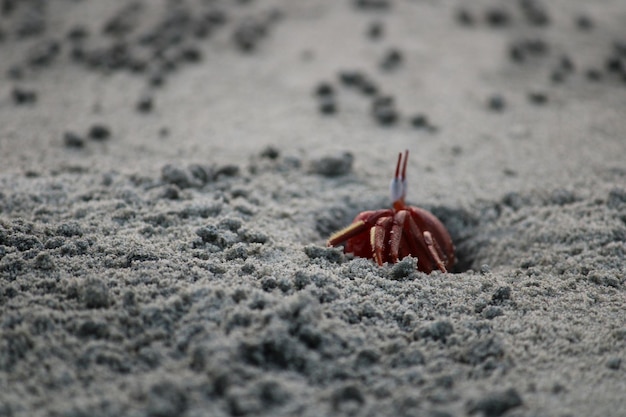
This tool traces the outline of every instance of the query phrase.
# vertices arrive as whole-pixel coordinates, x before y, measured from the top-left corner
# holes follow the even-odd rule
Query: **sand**
[[[4,0],[0,5],[0,386],[0,416],[626,416],[626,121],[626,9],[622,1],[383,1],[139,1]],[[384,267],[325,246],[326,239],[362,211],[389,207],[388,185],[399,151],[410,150],[408,202],[432,211],[449,229],[459,261],[452,274],[418,272],[413,257]]]

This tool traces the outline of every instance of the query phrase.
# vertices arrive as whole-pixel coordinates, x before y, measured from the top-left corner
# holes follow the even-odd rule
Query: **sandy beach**
[[[0,416],[91,416],[422,416],[549,417],[626,416],[626,5],[620,0],[497,1],[425,0],[189,0],[185,1],[0,0]],[[399,151],[409,150],[407,203],[430,211],[445,225],[454,243],[457,262],[450,272],[418,272],[414,256],[384,266],[325,245],[330,235],[348,225],[359,212],[391,207],[389,188]]]

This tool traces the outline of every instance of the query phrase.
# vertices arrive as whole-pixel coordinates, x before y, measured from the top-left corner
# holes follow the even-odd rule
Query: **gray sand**
[[[127,1],[5,1],[0,16],[0,337],[0,416],[503,416],[626,416],[626,31],[626,8],[621,0],[536,2],[384,1],[181,2],[175,11],[167,2],[145,1],[102,30]],[[398,151],[410,149],[408,202],[429,209],[443,221],[454,239],[459,260],[455,274],[417,272],[412,257],[385,267],[325,246],[326,238],[362,211],[389,206],[388,185]],[[372,98],[341,84],[337,75],[344,70],[361,70],[393,98],[400,117],[390,126],[380,126],[370,112]],[[164,50],[175,58],[152,57],[156,47],[135,48],[140,36],[167,16],[179,16],[169,24],[183,40]],[[73,50],[100,51],[117,41],[147,56],[147,68],[130,70],[126,54],[91,61]],[[322,81],[332,85],[336,113],[323,114],[314,91]],[[211,36],[187,30],[207,11],[222,10],[226,19],[209,16]],[[261,24],[249,45],[232,39],[249,19]],[[381,58],[393,47],[402,52],[399,65],[380,69]],[[151,79],[155,63],[169,66],[160,87]],[[92,138],[88,133],[93,125],[105,125],[110,136]],[[430,126],[413,128],[410,117],[425,113]],[[86,39],[68,39],[67,33],[79,26],[88,32]],[[368,37],[373,21],[384,27],[379,39]],[[15,96],[15,89],[37,93],[34,102]],[[466,4],[471,23],[459,21],[460,4]],[[511,56],[511,46],[522,44],[523,60]],[[137,103],[148,96],[153,108],[137,110]]]

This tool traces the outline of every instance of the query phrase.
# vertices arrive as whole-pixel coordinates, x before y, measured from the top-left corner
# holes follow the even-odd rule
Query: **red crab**
[[[410,254],[418,258],[417,269],[426,273],[437,269],[445,273],[453,267],[455,262],[454,247],[449,233],[440,221],[431,213],[423,209],[405,204],[406,186],[406,170],[409,150],[405,150],[404,158],[399,153],[395,174],[390,187],[394,208],[360,212],[350,225],[332,235],[327,242],[327,246],[335,246],[345,241],[344,252],[353,254],[359,257],[372,258],[380,265],[386,262],[394,263]]]

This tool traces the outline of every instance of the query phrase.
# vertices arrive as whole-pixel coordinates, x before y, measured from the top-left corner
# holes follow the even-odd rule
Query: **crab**
[[[405,202],[407,184],[406,179],[406,171],[409,151],[399,153],[394,177],[391,182],[390,187],[393,204],[392,208],[361,212],[356,216],[351,224],[330,236],[327,242],[327,247],[333,247],[345,242],[344,252],[353,254],[358,257],[374,259],[380,267],[387,262],[395,263],[407,256],[417,257],[417,270],[427,273],[437,269],[444,274],[453,268],[455,261],[455,252],[453,243],[449,233],[437,217],[425,209],[408,205]]]

